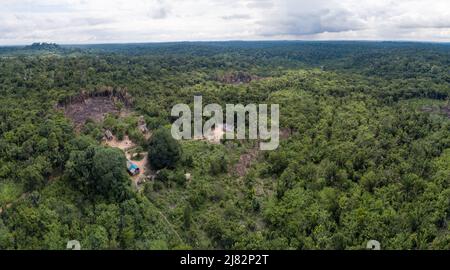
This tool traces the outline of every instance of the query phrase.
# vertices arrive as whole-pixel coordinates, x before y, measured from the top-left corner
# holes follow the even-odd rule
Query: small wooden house
[[[110,130],[106,130],[105,133],[105,138],[109,141],[113,140],[113,135],[111,131]]]
[[[145,134],[149,132],[149,131],[146,124],[141,124],[143,125],[139,125],[138,128],[141,132],[141,133]]]

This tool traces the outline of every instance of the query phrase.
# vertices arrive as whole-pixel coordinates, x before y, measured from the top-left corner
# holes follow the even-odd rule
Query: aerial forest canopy
[[[383,249],[450,249],[450,44],[433,43],[379,42],[287,42],[216,42],[104,45],[82,45],[74,46],[39,43],[23,47],[0,47],[0,249],[65,249],[67,241],[77,239],[84,249],[364,249],[368,240],[379,240]],[[175,141],[170,137],[171,109],[177,103],[192,104],[194,95],[202,95],[204,104],[280,104],[281,141],[278,150],[261,152],[253,140],[232,140],[213,143],[202,140]],[[142,164],[140,173],[145,179],[130,174],[131,162]]]

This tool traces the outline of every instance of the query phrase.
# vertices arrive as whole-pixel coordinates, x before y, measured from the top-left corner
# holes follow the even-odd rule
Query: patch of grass
[[[0,183],[0,206],[4,206],[12,202],[18,198],[23,192],[23,189],[21,185],[8,181]]]

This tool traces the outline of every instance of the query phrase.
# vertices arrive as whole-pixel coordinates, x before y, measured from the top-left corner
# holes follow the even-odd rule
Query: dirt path
[[[181,237],[176,230],[175,230],[173,225],[169,221],[163,213],[159,210],[158,211],[161,216],[171,229],[180,241],[181,243],[185,243],[184,242]]]

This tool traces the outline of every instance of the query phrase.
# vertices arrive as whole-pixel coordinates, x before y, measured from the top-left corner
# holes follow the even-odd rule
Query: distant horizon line
[[[380,40],[372,39],[352,39],[354,40],[346,39],[330,39],[324,40],[316,39],[318,40],[304,39],[289,39],[267,40],[262,39],[260,40],[249,40],[237,39],[235,40],[190,40],[168,41],[144,41],[140,42],[136,41],[116,42],[80,43],[61,43],[50,41],[37,41],[29,43],[7,44],[0,44],[0,47],[16,47],[29,46],[33,44],[39,43],[54,44],[62,46],[78,46],[101,45],[126,45],[153,44],[166,44],[189,43],[217,43],[246,42],[303,42],[307,43],[322,42],[328,43],[335,42],[349,42],[372,43],[381,43],[385,42],[394,43],[406,43],[439,44],[450,44],[450,41],[417,40],[400,40],[378,39]]]

